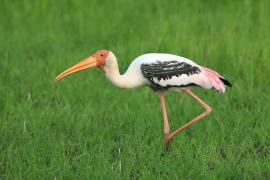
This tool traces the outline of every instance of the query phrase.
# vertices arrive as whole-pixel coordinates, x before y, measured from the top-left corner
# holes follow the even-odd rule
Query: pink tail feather
[[[214,88],[221,93],[224,93],[226,88],[225,89],[225,85],[223,81],[221,80],[226,78],[224,78],[216,72],[215,71],[205,67],[202,67],[204,71],[203,72],[207,77],[212,85],[213,89]]]

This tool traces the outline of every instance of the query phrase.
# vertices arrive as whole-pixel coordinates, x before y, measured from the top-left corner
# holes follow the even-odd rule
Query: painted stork
[[[164,140],[166,144],[169,144],[173,138],[180,132],[190,126],[190,125],[204,117],[211,112],[211,107],[203,101],[190,90],[189,86],[199,86],[208,89],[212,88],[223,94],[227,85],[228,86],[232,87],[230,82],[216,72],[205,67],[201,66],[186,58],[171,54],[153,53],[145,54],[138,57],[131,63],[126,72],[122,75],[120,75],[116,56],[111,51],[103,50],[96,51],[96,53],[58,75],[55,79],[56,81],[72,73],[92,67],[97,67],[101,69],[109,80],[116,86],[123,88],[133,88],[145,85],[160,93],[160,100],[164,124]],[[205,110],[202,114],[192,119],[187,123],[170,133],[170,129],[166,110],[164,92],[168,90],[175,91],[182,91],[190,96],[202,106]]]

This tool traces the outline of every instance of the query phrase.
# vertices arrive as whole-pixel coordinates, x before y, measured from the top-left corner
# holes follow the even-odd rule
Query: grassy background
[[[229,1],[217,2],[213,0],[205,1],[188,1],[166,0],[148,1],[140,0],[132,1],[118,0],[113,2],[108,0],[98,1],[81,1],[77,0],[59,1],[2,0],[0,8],[0,162],[0,179],[47,179],[125,178],[164,178],[233,179],[253,178],[270,179],[270,123],[269,119],[270,53],[270,2],[259,0]],[[222,95],[210,90],[194,89],[214,110],[211,114],[175,138],[170,153],[163,150],[163,125],[158,95],[147,88],[141,88],[134,90],[124,90],[113,87],[99,70],[94,69],[73,75],[57,83],[52,80],[61,71],[93,53],[99,49],[110,49],[118,56],[121,72],[124,72],[131,60],[141,54],[149,52],[165,52],[177,54],[192,59],[199,64],[215,69],[233,82],[233,88],[228,90],[226,94]],[[176,128],[204,110],[192,100],[182,93],[167,93],[168,112],[172,130]]]

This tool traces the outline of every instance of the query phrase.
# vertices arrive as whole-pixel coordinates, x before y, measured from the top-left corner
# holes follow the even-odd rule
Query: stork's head
[[[59,80],[64,77],[70,74],[86,69],[93,67],[97,67],[101,69],[101,70],[105,72],[105,68],[104,68],[106,61],[110,59],[110,56],[114,56],[112,53],[112,52],[105,50],[99,50],[94,54],[82,61],[66,70],[60,74],[55,78],[56,81]]]

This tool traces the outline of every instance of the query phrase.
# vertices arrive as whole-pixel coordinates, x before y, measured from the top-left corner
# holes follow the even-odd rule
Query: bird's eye
[[[99,55],[102,57],[103,57],[103,54]]]

